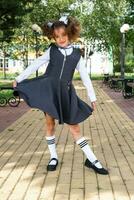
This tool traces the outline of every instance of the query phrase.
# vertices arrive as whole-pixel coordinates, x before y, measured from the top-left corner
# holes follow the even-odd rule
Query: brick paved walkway
[[[133,97],[128,99],[124,99],[123,95],[122,97],[122,92],[116,92],[112,89],[111,89],[103,84],[103,89],[114,101],[129,117],[129,118],[133,120],[131,121],[134,121],[134,99]]]
[[[79,147],[74,143],[67,125],[58,125],[56,120],[56,126],[57,148],[60,163],[56,171],[47,173],[46,168],[49,158],[49,154],[44,136],[44,122],[43,113],[35,109],[31,109],[10,126],[3,131],[0,135],[0,200],[81,200],[134,200],[134,191],[133,187],[134,183],[134,124],[131,120],[97,84],[95,88],[97,96],[97,108],[92,116],[80,124],[81,132],[88,140],[96,155],[109,170],[110,174],[106,176],[96,174],[91,170],[83,166],[85,158]],[[75,86],[80,97],[86,101],[86,92],[79,81]]]
[[[11,124],[20,117],[26,112],[30,109],[28,105],[23,101],[22,103],[22,100],[18,107],[12,107],[8,105],[5,106],[7,107],[0,107],[0,132],[2,132],[5,128]]]

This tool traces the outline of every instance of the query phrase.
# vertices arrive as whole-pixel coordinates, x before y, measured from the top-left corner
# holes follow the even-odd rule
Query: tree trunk
[[[3,51],[4,57],[4,58],[3,62],[4,60],[3,65],[3,77],[5,81],[6,77],[6,52],[4,47]]]

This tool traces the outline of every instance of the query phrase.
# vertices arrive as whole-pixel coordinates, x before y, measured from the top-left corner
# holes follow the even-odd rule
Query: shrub
[[[131,61],[133,60],[130,61],[125,64],[125,72],[130,73],[134,72],[134,62]],[[114,66],[114,71],[116,72],[120,72],[121,70],[121,65],[117,64],[115,65]]]

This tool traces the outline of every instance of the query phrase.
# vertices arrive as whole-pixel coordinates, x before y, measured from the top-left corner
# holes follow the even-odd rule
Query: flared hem
[[[84,121],[91,115],[92,115],[92,113],[90,114],[89,112],[89,114],[85,116],[81,119],[77,121],[77,119],[75,122],[71,122],[71,123],[66,121],[65,123],[69,125],[74,125],[80,123]]]
[[[58,83],[56,78],[50,77],[39,77],[41,78],[30,80],[26,80],[19,84],[18,85],[14,90],[19,92],[21,98],[23,98],[29,107],[38,109],[45,113],[47,113],[53,118],[57,120],[59,124],[64,124],[64,123],[72,125],[77,124],[83,121],[91,115],[93,111],[91,107],[85,102],[77,96],[75,89],[72,83],[70,83],[67,81],[59,80],[59,82]]]
[[[83,117],[81,119],[77,120],[71,122],[67,120],[63,120],[61,123],[61,119],[56,116],[52,113],[46,109],[45,110],[40,108],[41,107],[36,106],[32,106],[26,102],[29,107],[32,108],[38,109],[44,113],[45,114],[46,113],[56,120],[57,120],[59,125],[61,125],[65,123],[69,125],[74,125],[80,123],[84,121],[90,116],[93,114],[91,113],[86,114],[88,115],[83,115]]]

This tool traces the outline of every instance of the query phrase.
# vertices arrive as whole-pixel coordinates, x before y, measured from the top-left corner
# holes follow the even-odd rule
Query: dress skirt
[[[59,124],[65,124],[63,123],[72,124],[76,124],[82,122],[92,114],[93,110],[90,106],[77,96],[75,89],[72,83],[72,82],[67,81],[57,78],[49,76],[43,75],[38,77],[30,79],[26,79],[17,84],[17,86],[13,89],[18,92],[21,98],[32,108],[37,108],[44,112],[44,114],[48,113],[51,116],[59,121]]]

